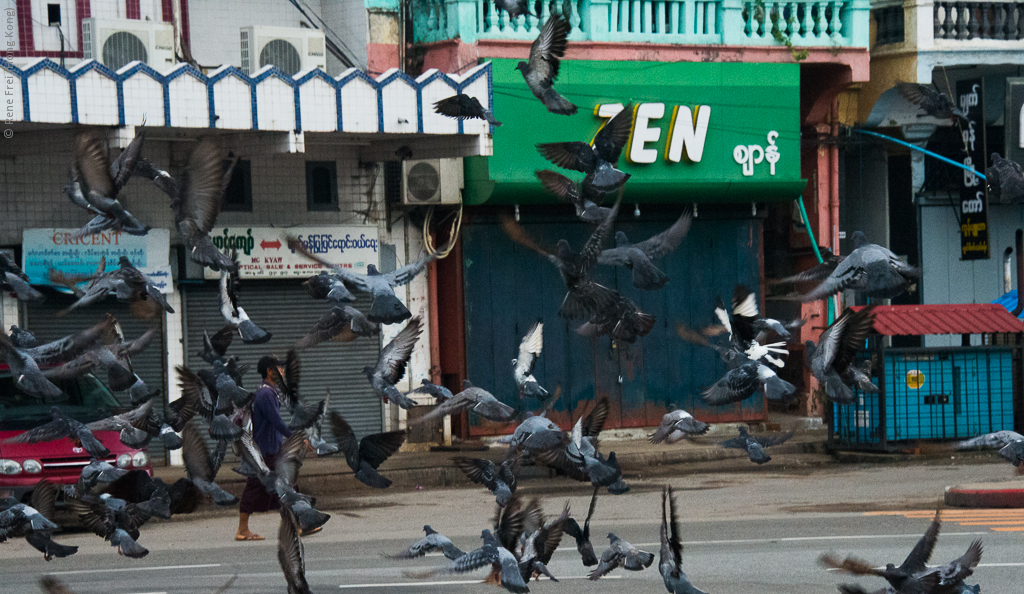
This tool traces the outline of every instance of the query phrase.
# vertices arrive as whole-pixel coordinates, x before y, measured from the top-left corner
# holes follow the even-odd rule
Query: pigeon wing
[[[496,468],[493,462],[489,460],[463,457],[454,457],[452,460],[453,464],[469,478],[474,483],[479,484],[492,491],[497,488],[496,475]]]
[[[537,39],[532,43],[528,60],[528,68],[531,78],[535,78],[542,88],[550,87],[558,75],[559,67],[559,58],[563,56],[566,48],[566,39],[569,32],[569,26],[566,20],[560,15],[552,15],[543,26]]]
[[[331,411],[330,416],[332,431],[339,449],[350,459],[359,451],[359,443],[353,430],[344,418],[337,412]]]
[[[832,365],[840,374],[851,365],[859,352],[863,350],[866,340],[874,331],[874,305],[870,305],[850,314],[850,319],[840,338],[840,343],[837,355]]]
[[[936,510],[935,516],[929,527],[899,568],[903,572],[910,574],[918,573],[924,571],[927,567],[927,563],[931,556],[941,529],[941,523],[940,510]]]
[[[209,453],[203,440],[193,423],[187,423],[182,430],[182,457],[189,478],[196,477],[211,483],[215,477]]]
[[[594,151],[604,160],[614,165],[618,160],[622,150],[629,138],[632,131],[634,112],[633,104],[629,103],[625,105],[621,111],[614,116],[597,132],[594,142]]]
[[[562,168],[587,173],[593,172],[597,164],[596,156],[592,147],[585,142],[575,141],[568,142],[542,143],[536,145],[537,150],[545,159]]]
[[[618,196],[614,205],[609,212],[607,217],[599,224],[582,248],[580,252],[580,267],[582,273],[586,273],[596,262],[603,249],[603,245],[606,241],[611,232],[616,217],[617,217],[622,198],[622,189],[620,188]]]
[[[4,443],[34,443],[47,442],[61,439],[70,435],[70,429],[66,421],[58,419],[49,422],[31,429],[14,437],[4,440]]]
[[[559,173],[549,170],[539,170],[534,172],[538,178],[546,189],[564,202],[572,204],[581,207],[582,203],[579,186],[575,181]]]
[[[402,446],[406,438],[406,431],[402,430],[367,435],[360,441],[359,450],[360,459],[376,469]]]
[[[528,375],[532,373],[537,359],[541,353],[543,348],[543,323],[539,320],[533,324],[533,325],[523,338],[519,346],[519,351],[517,361],[517,366],[522,375]]]
[[[763,447],[767,447],[781,444],[788,440],[793,436],[793,432],[786,432],[771,436],[756,436],[752,438],[759,443]]]
[[[415,316],[408,323],[382,351],[378,360],[375,372],[381,374],[389,384],[395,384],[404,376],[407,363],[422,331],[420,316]]]
[[[310,590],[305,578],[304,551],[299,534],[297,518],[287,505],[283,505],[280,510],[281,520],[278,535],[278,560],[288,586],[288,594],[308,594]]]
[[[608,397],[603,397],[598,400],[589,414],[584,418],[581,426],[582,436],[597,437],[602,430],[610,411],[610,403]]]
[[[436,254],[428,254],[424,255],[416,261],[405,266],[383,275],[393,287],[407,284],[416,276],[426,269],[427,265],[437,257]]]
[[[632,245],[632,247],[639,249],[650,259],[663,257],[675,250],[688,233],[692,223],[692,213],[691,209],[686,209],[676,222],[666,230],[643,241]]]
[[[75,140],[75,160],[78,171],[90,191],[98,192],[107,198],[112,198],[114,183],[110,175],[110,164],[107,150],[103,139],[98,131],[80,133]]]
[[[187,172],[183,177],[178,208],[180,218],[193,221],[196,227],[203,232],[210,233],[220,212],[221,198],[231,177],[232,166],[225,172],[220,146],[211,138],[205,138],[198,143],[190,155]]]

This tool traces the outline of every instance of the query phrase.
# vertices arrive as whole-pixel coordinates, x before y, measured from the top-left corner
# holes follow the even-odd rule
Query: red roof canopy
[[[1024,322],[1016,318],[1002,305],[989,303],[985,304],[943,304],[875,306],[874,330],[880,334],[889,336],[898,335],[937,335],[993,333],[1015,333],[1024,332]],[[852,309],[858,310],[863,308],[859,306]]]

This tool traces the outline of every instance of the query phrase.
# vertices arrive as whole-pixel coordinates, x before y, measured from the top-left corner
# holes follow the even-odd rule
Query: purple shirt
[[[291,431],[283,421],[279,411],[280,406],[276,390],[264,384],[256,391],[251,407],[252,413],[253,439],[263,455],[276,455],[279,451],[283,440],[290,435]]]

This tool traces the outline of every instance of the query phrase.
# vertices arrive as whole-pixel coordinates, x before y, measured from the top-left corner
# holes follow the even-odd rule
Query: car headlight
[[[18,474],[22,471],[22,467],[17,461],[6,459],[0,459],[0,474],[7,475],[14,475]]]
[[[40,462],[36,460],[32,459],[28,459],[23,462],[22,466],[25,472],[35,474],[42,472],[42,466]]]
[[[132,456],[126,453],[125,454],[121,454],[117,457],[116,464],[118,468],[126,468],[130,466],[132,460]]]
[[[142,451],[140,451],[133,454],[131,462],[134,467],[141,467],[145,466],[148,462],[148,457],[146,453]]]

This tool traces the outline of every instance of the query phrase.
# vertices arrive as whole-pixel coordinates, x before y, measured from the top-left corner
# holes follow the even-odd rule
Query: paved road
[[[712,594],[788,593],[794,594],[831,592],[837,583],[857,580],[825,571],[815,561],[824,550],[856,555],[876,563],[902,560],[929,523],[930,512],[945,486],[961,482],[1010,478],[1009,467],[998,463],[967,466],[900,466],[806,470],[796,466],[754,472],[693,475],[668,479],[679,491],[684,547],[684,566],[696,586]],[[145,526],[141,541],[152,553],[140,562],[119,557],[107,544],[88,534],[63,534],[61,542],[81,545],[79,555],[47,564],[21,540],[0,545],[0,592],[31,592],[38,577],[49,571],[83,594],[116,594],[209,592],[235,574],[238,578],[230,592],[281,593],[285,587],[276,560],[276,515],[256,516],[252,526],[268,538],[262,543],[233,543],[235,517],[208,514]],[[484,575],[442,577],[420,582],[402,574],[442,566],[444,558],[437,556],[401,563],[381,559],[380,553],[399,550],[421,535],[422,523],[429,523],[467,550],[479,544],[479,531],[488,525],[494,502],[478,490],[450,489],[347,498],[321,534],[306,538],[307,576],[315,592],[499,592],[478,582]],[[1020,553],[1024,538],[1024,514],[1017,511],[949,511],[932,562],[945,562],[961,555],[974,538],[984,539],[984,558],[974,577],[987,592],[1020,592],[1024,566]],[[657,553],[661,477],[657,482],[637,481],[630,495],[600,497],[592,528],[598,548],[609,531]],[[534,592],[665,592],[655,568],[637,573],[619,571],[596,583],[582,579],[587,572],[567,539],[548,567],[563,583],[541,582],[530,586]],[[549,513],[556,513],[568,498],[574,511],[584,513],[589,499],[578,485],[557,482],[528,486],[528,492],[541,496]],[[870,590],[884,585],[879,579],[861,580]]]

